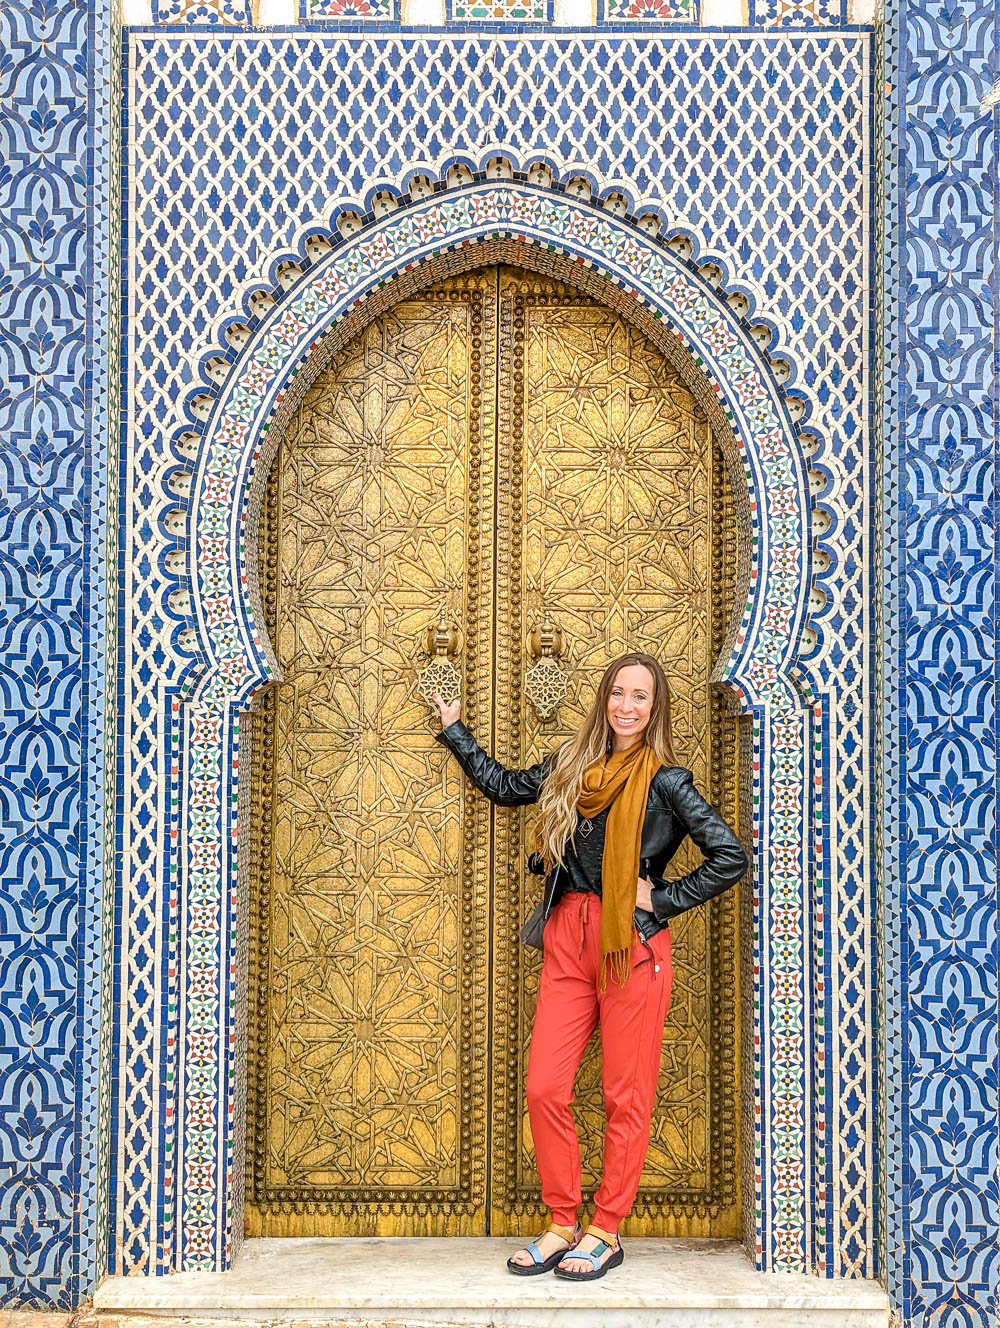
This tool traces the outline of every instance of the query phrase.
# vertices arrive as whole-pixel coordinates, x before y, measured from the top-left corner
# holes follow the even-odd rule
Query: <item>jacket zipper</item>
[[[635,967],[641,966],[647,962],[653,962],[653,968],[654,974],[660,973],[660,965],[655,960],[655,956],[647,940],[640,935],[639,939],[644,948],[649,952],[649,960],[639,960]]]
[[[655,962],[655,956],[647,940],[640,935],[639,939],[644,947],[649,952],[649,961],[641,960],[639,964],[652,961],[654,966],[654,973],[659,973],[660,969],[660,965]],[[648,879],[650,875],[650,858],[642,858],[640,864],[643,870],[643,875]]]
[[[547,920],[550,915],[555,892],[556,885],[561,868],[558,865],[555,870],[549,887],[545,910],[543,918],[543,922]]]

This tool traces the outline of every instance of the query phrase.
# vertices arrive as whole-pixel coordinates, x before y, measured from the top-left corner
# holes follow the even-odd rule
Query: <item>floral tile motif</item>
[[[848,23],[848,0],[749,0],[751,25],[766,27],[836,27]]]
[[[327,20],[344,20],[348,19],[369,20],[394,20],[398,18],[398,6],[395,0],[299,0],[299,20],[304,23]]]
[[[699,17],[697,0],[598,0],[598,23],[625,21],[673,22],[696,23]]]
[[[250,25],[256,21],[256,5],[253,0],[152,0],[152,17],[155,24],[215,24],[229,26]]]
[[[882,1025],[883,1224],[884,1273],[894,1310],[907,1325],[985,1328],[995,1320],[1000,1274],[998,1019],[1000,980],[996,811],[1000,768],[996,706],[998,644],[997,441],[1000,434],[1000,286],[996,164],[1000,150],[1000,118],[995,97],[1000,8],[993,0],[911,0],[888,6],[880,36],[886,90],[882,316],[886,378],[881,401],[883,588],[880,625],[884,690],[880,926]]]
[[[110,1131],[108,1098],[112,1017],[105,884],[113,876],[114,798],[105,795],[107,773],[115,770],[115,594],[108,595],[109,567],[115,567],[115,531],[107,496],[117,488],[117,435],[111,436],[110,391],[116,368],[119,78],[117,3],[11,0],[0,9],[0,342],[0,564],[0,1079],[0,1303],[6,1309],[67,1310],[79,1306],[106,1265]]]

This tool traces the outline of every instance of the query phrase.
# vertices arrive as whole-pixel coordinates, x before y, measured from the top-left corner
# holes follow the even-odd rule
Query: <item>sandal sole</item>
[[[595,1280],[603,1276],[612,1269],[621,1265],[624,1260],[624,1251],[620,1248],[605,1261],[598,1269],[583,1273],[579,1273],[562,1269],[558,1265],[558,1260],[553,1270],[556,1275],[564,1280],[577,1281],[586,1281]],[[568,1257],[565,1253],[560,1258]]]
[[[543,1262],[531,1265],[517,1264],[508,1259],[507,1270],[518,1276],[530,1276],[539,1275],[551,1271],[566,1254],[565,1250],[556,1253]]]

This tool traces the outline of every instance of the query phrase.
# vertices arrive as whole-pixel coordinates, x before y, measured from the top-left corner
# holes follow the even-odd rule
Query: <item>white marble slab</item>
[[[888,1312],[884,1290],[874,1282],[823,1279],[797,1274],[761,1274],[754,1271],[737,1242],[711,1240],[625,1239],[626,1262],[600,1281],[576,1285],[550,1275],[520,1279],[506,1272],[505,1259],[518,1245],[513,1238],[261,1239],[248,1241],[232,1270],[226,1273],[181,1273],[159,1278],[110,1278],[97,1290],[93,1302],[101,1320],[116,1320],[116,1328],[133,1327],[147,1317],[213,1321],[239,1319],[276,1325],[294,1323],[372,1325],[494,1325],[505,1328],[689,1328],[887,1328]]]

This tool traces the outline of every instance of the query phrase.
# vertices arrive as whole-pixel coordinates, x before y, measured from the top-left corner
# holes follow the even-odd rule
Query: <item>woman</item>
[[[737,836],[694,788],[690,771],[676,765],[672,750],[669,693],[662,667],[649,655],[632,651],[611,663],[602,677],[593,708],[574,737],[529,769],[509,770],[487,755],[459,719],[460,701],[446,704],[435,694],[443,725],[438,739],[454,753],[466,774],[497,805],[539,804],[534,865],[549,873],[544,903],[544,955],[525,1091],[544,1200],[551,1213],[550,1227],[507,1261],[511,1272],[521,1276],[553,1271],[570,1280],[594,1280],[624,1261],[618,1229],[634,1202],[648,1145],[671,982],[669,919],[731,887],[744,873],[749,862]],[[603,1176],[595,1195],[594,1221],[582,1232],[577,1216],[582,1197],[579,1146],[570,1109],[575,1076],[589,1038],[600,1021],[603,1083],[607,1113]],[[705,863],[681,879],[666,881],[660,875],[688,834],[705,855]]]

